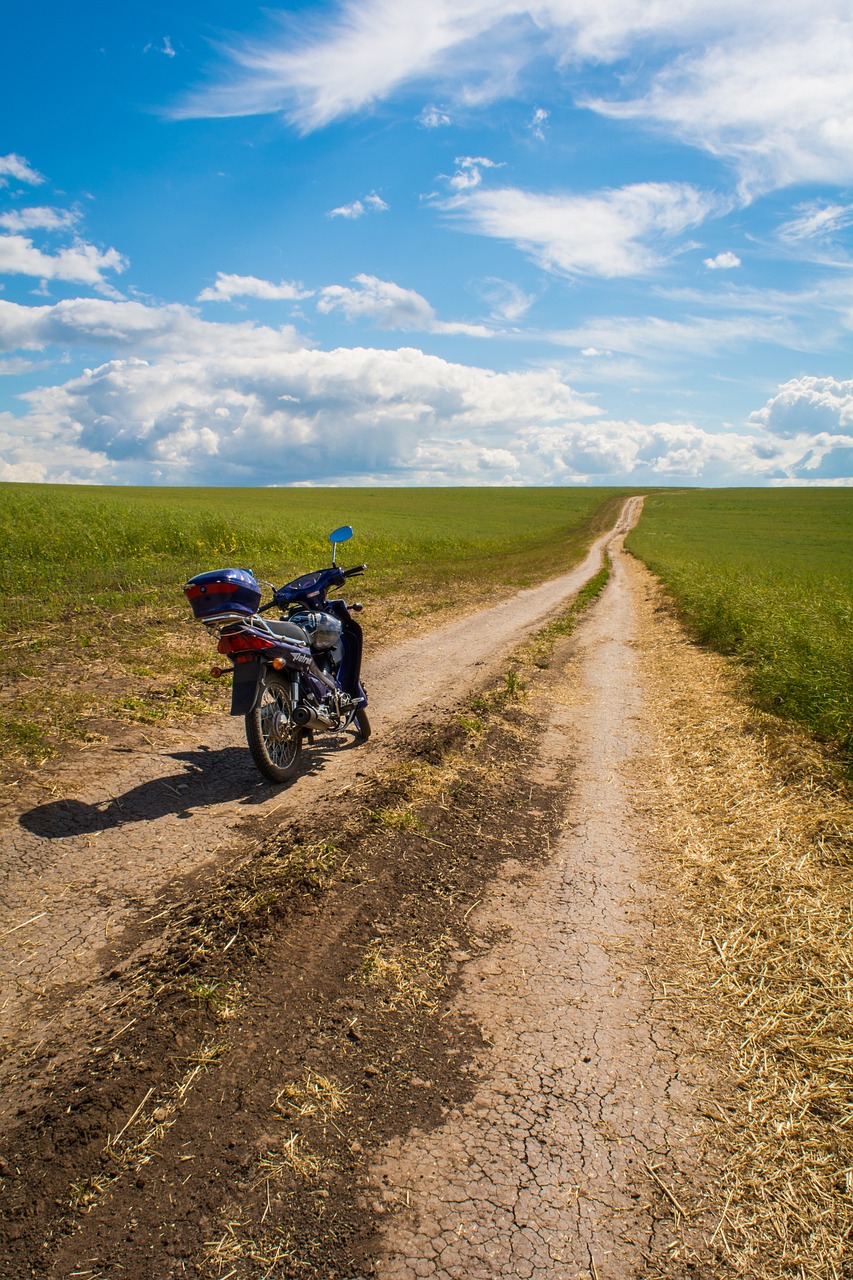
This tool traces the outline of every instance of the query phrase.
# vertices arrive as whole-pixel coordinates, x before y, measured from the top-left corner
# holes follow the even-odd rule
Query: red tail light
[[[223,635],[218,646],[218,652],[224,655],[251,650],[262,650],[276,647],[275,642],[248,631],[239,631],[232,634]]]

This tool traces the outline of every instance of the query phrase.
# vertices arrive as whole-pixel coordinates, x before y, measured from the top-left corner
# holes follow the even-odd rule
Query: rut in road
[[[631,578],[638,572],[624,552],[617,552],[609,586],[578,634],[579,651],[551,704],[539,776],[550,782],[562,777],[571,788],[563,834],[540,871],[499,880],[470,921],[479,934],[501,939],[488,953],[469,962],[454,1012],[473,1019],[493,1046],[481,1060],[482,1080],[472,1099],[433,1132],[397,1139],[374,1165],[368,1200],[376,1210],[397,1209],[385,1231],[377,1274],[386,1280],[432,1276],[440,1280],[579,1280],[615,1280],[644,1275],[644,1258],[664,1256],[674,1234],[652,1207],[660,1197],[659,1178],[677,1200],[679,1178],[696,1185],[709,1125],[697,1112],[692,1092],[713,1086],[646,977],[642,953],[652,945],[655,908],[643,823],[630,804],[643,751],[643,674],[634,644],[637,622]],[[672,1249],[689,1255],[691,1239],[677,1234]]]
[[[155,917],[169,898],[169,883],[210,866],[252,835],[245,822],[275,814],[282,819],[322,805],[324,797],[345,785],[357,771],[371,772],[389,761],[395,733],[416,719],[433,719],[498,667],[518,640],[560,608],[600,567],[604,546],[638,517],[641,499],[627,501],[614,530],[596,540],[583,562],[570,572],[421,637],[368,656],[365,674],[376,736],[356,750],[318,747],[307,752],[305,769],[291,789],[273,788],[258,778],[244,745],[241,722],[225,718],[213,731],[205,724],[204,738],[166,735],[167,747],[89,752],[82,786],[80,765],[57,769],[50,799],[14,815],[0,842],[0,1044],[11,1050],[0,1068],[0,1083],[15,1068],[21,1052],[75,1021],[94,998],[86,989],[128,948],[122,933],[138,919]]]

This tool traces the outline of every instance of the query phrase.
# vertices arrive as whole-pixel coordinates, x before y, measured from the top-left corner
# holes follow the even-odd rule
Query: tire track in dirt
[[[613,531],[596,540],[584,561],[570,572],[421,637],[368,656],[365,678],[373,698],[371,715],[377,735],[353,754],[351,741],[336,750],[321,743],[307,752],[304,769],[292,788],[274,788],[260,780],[242,743],[242,723],[227,718],[213,730],[204,725],[204,736],[170,733],[148,751],[121,746],[86,754],[86,762],[57,767],[50,793],[61,797],[11,811],[0,845],[0,1042],[15,1049],[0,1066],[0,1084],[14,1068],[21,1052],[79,1019],[90,983],[112,967],[129,942],[123,932],[143,917],[156,918],[176,879],[203,872],[251,837],[253,822],[276,814],[283,818],[322,808],[324,798],[346,786],[355,774],[373,772],[389,760],[397,734],[416,721],[432,721],[500,663],[517,641],[559,609],[600,566],[604,546],[636,518],[642,500],[628,500]]]
[[[675,1275],[695,1244],[706,1257],[698,1222],[678,1233],[656,1207],[663,1191],[676,1206],[680,1187],[701,1185],[710,1125],[697,1113],[693,1093],[713,1086],[649,980],[643,963],[654,940],[656,893],[640,817],[632,808],[637,762],[648,748],[643,730],[644,685],[635,643],[637,629],[632,562],[619,551],[607,590],[576,636],[579,652],[540,712],[549,719],[536,781],[568,780],[569,761],[575,762],[563,833],[542,868],[512,880],[502,875],[470,920],[477,933],[499,939],[487,955],[469,961],[453,1015],[474,1020],[492,1046],[481,1058],[482,1079],[473,1097],[438,1129],[394,1140],[374,1166],[367,1201],[378,1211],[394,1208],[376,1272],[384,1280],[460,1280],[578,1280],[619,1280],[646,1274],[645,1259],[669,1255]]]

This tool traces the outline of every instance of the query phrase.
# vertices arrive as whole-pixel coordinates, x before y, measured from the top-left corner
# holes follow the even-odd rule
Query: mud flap
[[[257,660],[251,662],[237,664],[234,669],[232,691],[231,716],[245,716],[251,713],[264,684],[266,666]]]

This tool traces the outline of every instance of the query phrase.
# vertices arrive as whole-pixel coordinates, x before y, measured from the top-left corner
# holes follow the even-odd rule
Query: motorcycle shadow
[[[169,758],[183,763],[182,769],[141,783],[121,793],[108,793],[103,800],[91,804],[72,797],[38,805],[21,814],[18,821],[24,829],[44,839],[55,840],[120,828],[128,824],[152,821],[167,816],[191,820],[201,808],[236,801],[243,805],[259,805],[269,799],[270,792],[283,789],[267,781],[258,773],[244,748],[229,747],[221,750],[200,749],[169,753]],[[309,750],[304,754],[300,777],[322,766],[322,757]]]

